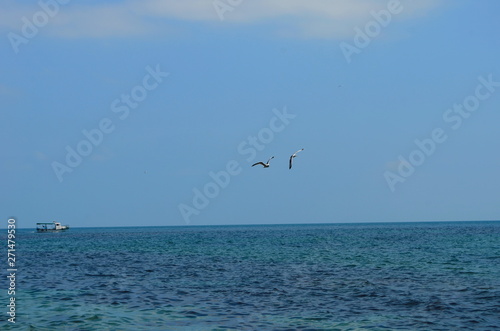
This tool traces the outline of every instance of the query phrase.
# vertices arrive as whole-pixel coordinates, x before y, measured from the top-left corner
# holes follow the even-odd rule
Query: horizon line
[[[207,227],[240,226],[278,226],[301,225],[338,225],[361,224],[397,224],[404,223],[408,224],[413,223],[437,223],[480,222],[500,222],[500,218],[496,220],[457,220],[449,221],[451,220],[417,221],[371,221],[349,222],[326,222],[304,223],[256,223],[234,224],[203,224],[181,225],[143,225],[139,226],[135,225],[109,226],[70,226],[69,230],[72,229],[101,228],[141,228],[164,227]],[[16,229],[36,229],[36,227],[16,227]],[[0,229],[7,229],[7,227],[3,228]]]

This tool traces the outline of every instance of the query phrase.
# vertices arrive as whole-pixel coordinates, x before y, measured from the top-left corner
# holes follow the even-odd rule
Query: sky
[[[1,227],[6,228],[8,217],[16,217],[18,227],[34,227],[36,222],[58,221],[73,227],[320,223],[500,220],[499,188],[500,184],[500,83],[499,2],[494,0],[351,1],[321,0],[214,0],[75,1],[61,0],[17,1],[0,1],[0,135]],[[268,168],[250,165],[274,157]],[[303,147],[290,168],[289,157]]]

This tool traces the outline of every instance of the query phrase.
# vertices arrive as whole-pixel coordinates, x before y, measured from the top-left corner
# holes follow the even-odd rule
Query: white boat
[[[52,232],[68,230],[70,226],[66,225],[63,225],[62,226],[60,222],[52,221],[54,222],[42,222],[36,223],[36,231],[39,232]]]

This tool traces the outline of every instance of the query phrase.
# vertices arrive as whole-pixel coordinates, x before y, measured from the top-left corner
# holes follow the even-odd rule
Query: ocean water
[[[457,222],[453,223],[413,223],[176,227],[96,228],[75,228],[59,233],[36,233],[32,230],[19,230],[17,239],[16,325],[7,322],[8,315],[4,312],[0,321],[2,329],[43,330],[377,330],[491,330],[500,328],[500,222]],[[1,298],[7,304],[6,281]]]

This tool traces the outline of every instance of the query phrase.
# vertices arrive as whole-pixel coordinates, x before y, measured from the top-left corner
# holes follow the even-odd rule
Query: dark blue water
[[[344,330],[366,329],[377,330],[489,330],[500,327],[500,222],[466,222],[462,223],[408,223],[386,224],[180,227],[72,229],[59,233],[35,233],[22,229],[18,236],[17,322],[15,327],[6,322],[7,314],[2,315],[2,327],[41,330]],[[5,290],[1,299],[7,303]]]

